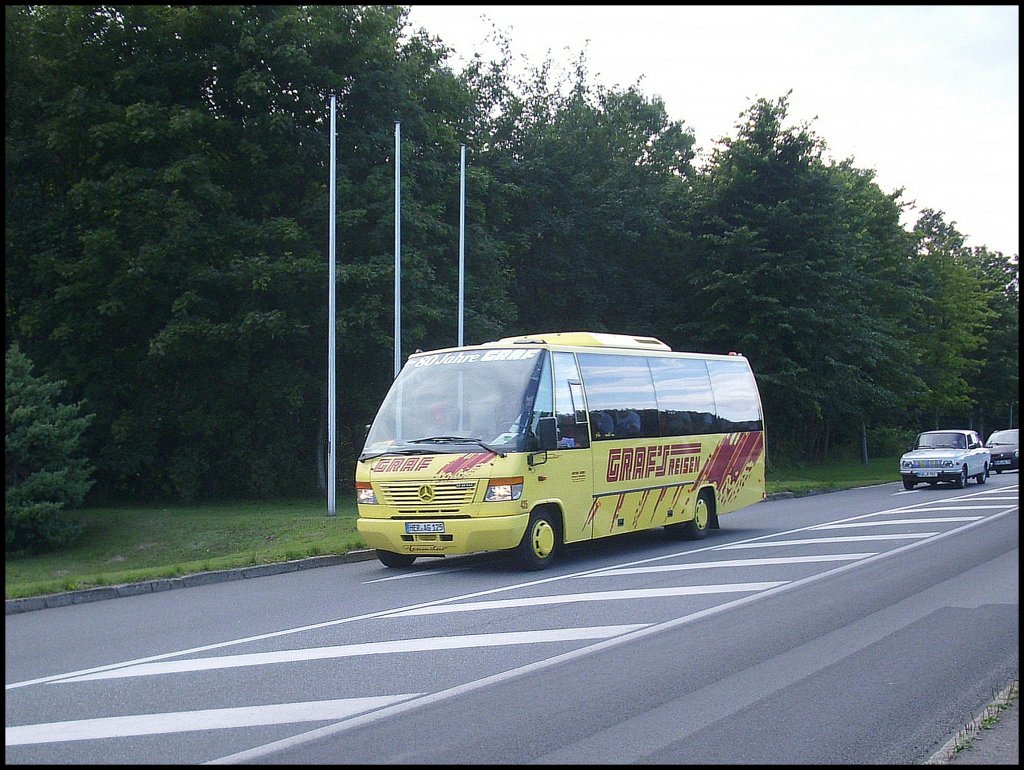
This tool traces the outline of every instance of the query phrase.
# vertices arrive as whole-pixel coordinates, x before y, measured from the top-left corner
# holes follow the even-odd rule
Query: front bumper
[[[357,518],[357,529],[370,548],[417,556],[432,556],[462,554],[515,548],[521,541],[529,520],[529,512],[513,515],[455,519],[430,519],[430,521],[444,521],[444,533],[432,534],[407,534],[405,525],[410,519]]]
[[[955,482],[959,480],[960,476],[960,469],[954,468],[948,469],[917,469],[901,470],[901,477],[905,480],[917,482]]]

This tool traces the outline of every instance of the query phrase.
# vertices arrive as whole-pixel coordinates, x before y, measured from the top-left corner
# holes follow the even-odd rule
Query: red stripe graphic
[[[698,488],[702,483],[713,482],[718,486],[718,497],[721,502],[729,502],[739,491],[743,482],[763,453],[763,434],[758,432],[728,434],[713,452],[696,480],[694,488]]]
[[[639,519],[650,495],[651,490],[645,490],[642,494],[633,517],[632,528],[636,528]]]
[[[595,519],[598,510],[600,506],[600,498],[595,498],[581,531],[586,531],[588,527],[592,525]]]
[[[485,453],[473,453],[460,456],[440,469],[440,475],[461,475],[466,473],[483,463],[488,462],[498,455],[492,452]]]

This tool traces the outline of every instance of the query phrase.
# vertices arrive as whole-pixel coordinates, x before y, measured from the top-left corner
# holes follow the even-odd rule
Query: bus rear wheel
[[[381,563],[390,568],[405,568],[409,567],[415,562],[416,556],[377,549],[376,554]]]
[[[665,526],[666,531],[676,538],[691,540],[697,540],[705,538],[714,518],[712,498],[710,491],[704,490],[698,495],[694,508],[694,516],[691,520]]]
[[[550,565],[558,551],[559,543],[559,531],[553,514],[547,510],[539,510],[532,514],[525,533],[515,552],[516,559],[523,568],[536,571],[544,569]]]
[[[702,491],[696,500],[693,519],[683,523],[683,535],[686,539],[697,540],[705,538],[711,521],[712,513],[712,505],[708,491]]]

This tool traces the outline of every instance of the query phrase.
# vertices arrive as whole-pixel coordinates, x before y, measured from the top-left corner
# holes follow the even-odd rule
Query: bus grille
[[[461,508],[473,502],[478,484],[474,481],[458,480],[460,481],[385,482],[380,485],[384,502],[387,506],[397,509],[400,515],[453,515],[461,512]]]

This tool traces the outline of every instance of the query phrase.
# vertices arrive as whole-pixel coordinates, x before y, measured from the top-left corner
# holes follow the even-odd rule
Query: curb
[[[1010,684],[995,696],[994,700],[972,719],[945,744],[927,760],[923,764],[929,765],[940,764],[948,764],[957,757],[957,753],[962,749],[970,745],[971,741],[980,733],[987,719],[998,719],[1001,711],[1010,706],[1015,698],[1019,698],[1019,679],[1015,679]]]
[[[15,614],[48,608],[59,607],[188,587],[207,585],[234,580],[252,578],[374,559],[377,553],[371,549],[351,551],[340,555],[321,556],[283,562],[230,569],[202,572],[175,578],[165,578],[65,592],[40,596],[5,600],[5,615]]]

